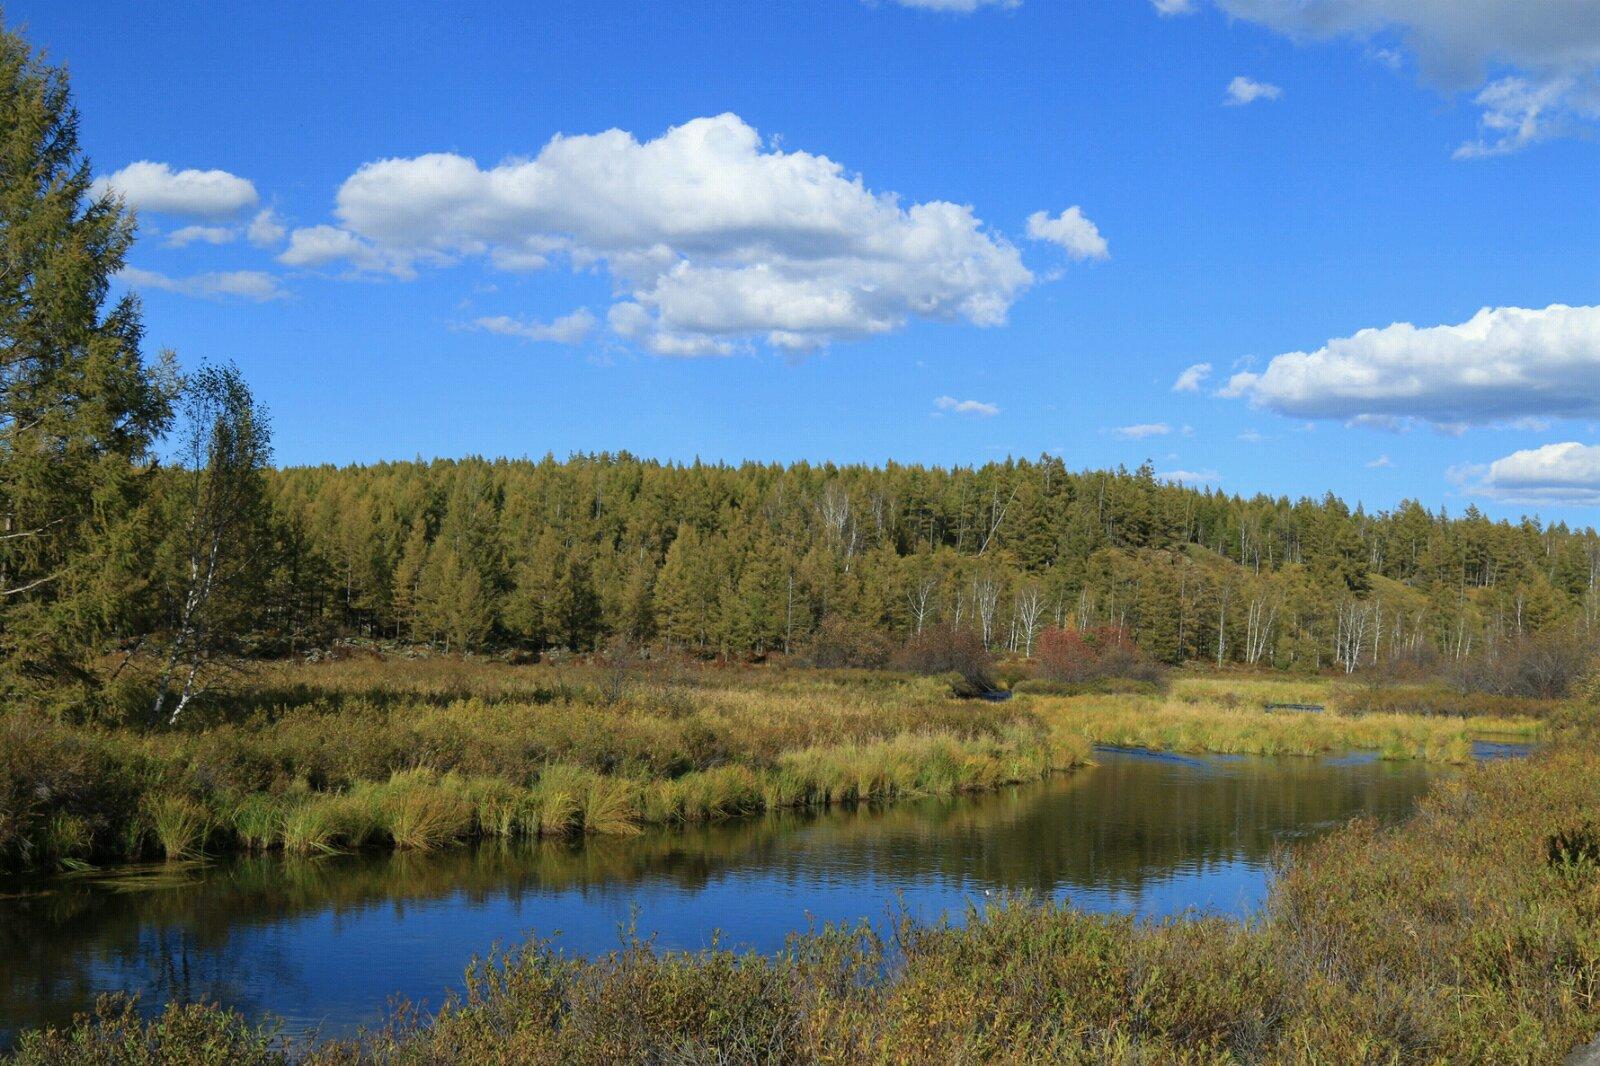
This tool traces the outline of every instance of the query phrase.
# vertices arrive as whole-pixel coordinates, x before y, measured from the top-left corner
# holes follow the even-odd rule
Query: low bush
[[[981,637],[971,629],[954,625],[939,624],[929,627],[912,637],[899,652],[895,663],[909,672],[930,676],[943,676],[948,680],[955,695],[962,698],[974,698],[996,690],[993,657],[984,646]]]
[[[1488,645],[1472,656],[1453,662],[1445,672],[1451,684],[1460,692],[1552,700],[1568,697],[1588,670],[1595,654],[1592,644],[1577,632],[1554,631],[1517,639],[1501,640]]]
[[[1034,658],[1038,677],[1050,681],[1072,684],[1080,684],[1113,678],[1129,680],[1159,686],[1165,682],[1165,670],[1115,627],[1087,628],[1049,628],[1040,633]]]

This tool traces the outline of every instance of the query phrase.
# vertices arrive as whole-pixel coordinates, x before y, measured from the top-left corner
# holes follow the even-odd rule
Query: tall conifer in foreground
[[[64,70],[44,64],[18,35],[0,29],[0,692],[36,692],[67,680],[66,692],[81,692],[92,683],[91,660],[118,632],[125,632],[142,602],[143,581],[138,564],[141,531],[135,519],[147,486],[151,444],[169,422],[171,397],[165,374],[142,361],[139,303],[128,295],[107,307],[109,287],[133,238],[133,221],[116,199],[92,195],[90,166],[78,148],[77,122]]]

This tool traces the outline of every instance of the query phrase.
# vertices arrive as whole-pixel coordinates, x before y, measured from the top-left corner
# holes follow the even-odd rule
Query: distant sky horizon
[[[1595,524],[1600,471],[1600,3],[1590,0],[820,0],[794,4],[644,3],[233,5],[10,0],[6,23],[69,70],[94,174],[138,212],[140,235],[120,282],[144,298],[148,353],[237,363],[272,414],[281,465],[625,450],[660,460],[902,462],[950,466],[1055,453],[1074,469],[1153,463],[1162,477],[1245,495],[1338,496],[1376,511],[1413,497],[1429,507]]]

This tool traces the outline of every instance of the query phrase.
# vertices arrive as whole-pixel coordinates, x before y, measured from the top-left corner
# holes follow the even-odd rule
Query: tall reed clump
[[[371,805],[381,832],[395,848],[406,850],[430,850],[460,841],[473,833],[474,813],[468,787],[453,775],[440,776],[422,768],[397,772],[384,784],[363,786],[357,793]]]
[[[228,822],[240,847],[249,852],[260,852],[282,845],[284,834],[285,804],[279,797],[263,793],[255,793],[236,799],[228,815]]]
[[[344,849],[360,847],[380,838],[383,831],[382,813],[375,804],[370,790],[348,793],[307,793],[288,807],[282,822],[282,846],[287,853],[297,855],[331,854]]]
[[[151,832],[166,859],[172,861],[197,858],[201,855],[215,823],[214,815],[207,807],[192,797],[179,794],[161,794],[146,798],[144,809]]]

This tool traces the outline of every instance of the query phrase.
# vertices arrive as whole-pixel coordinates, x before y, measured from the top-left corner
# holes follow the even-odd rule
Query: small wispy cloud
[[[1392,468],[1394,464],[1387,454],[1383,454],[1365,464],[1366,468],[1371,469],[1381,469]]]
[[[1162,480],[1190,484],[1200,484],[1215,483],[1221,480],[1220,476],[1216,470],[1210,469],[1195,471],[1180,469],[1158,472],[1155,476]]]
[[[241,271],[215,272],[179,277],[133,267],[125,267],[117,275],[120,280],[133,287],[159,290],[206,299],[240,298],[260,303],[284,298],[289,295],[275,276],[259,271]]]
[[[163,243],[167,248],[183,248],[195,242],[216,245],[228,244],[236,238],[238,232],[230,227],[220,226],[190,225],[179,228],[167,235]]]
[[[1171,426],[1165,423],[1149,423],[1135,424],[1114,428],[1113,433],[1117,436],[1125,439],[1140,440],[1170,434],[1172,430]]]
[[[1237,435],[1237,440],[1248,443],[1258,443],[1267,439],[1263,434],[1255,430],[1247,430]]]
[[[1000,408],[996,404],[970,399],[960,400],[945,394],[933,400],[937,412],[990,417],[1000,414]]]
[[[1181,372],[1172,385],[1172,392],[1199,392],[1203,383],[1213,370],[1212,364],[1208,362],[1202,362],[1190,366]]]
[[[535,320],[523,320],[504,315],[477,318],[472,324],[472,328],[504,336],[514,337],[529,341],[574,345],[584,340],[597,325],[597,319],[587,307],[581,307],[571,313],[557,318],[547,323]]]
[[[271,207],[262,210],[252,219],[246,231],[249,241],[258,247],[272,247],[282,242],[288,233],[286,228]]]
[[[1233,78],[1227,87],[1224,102],[1225,106],[1244,106],[1259,100],[1273,101],[1282,97],[1282,90],[1279,86],[1241,75]]]

